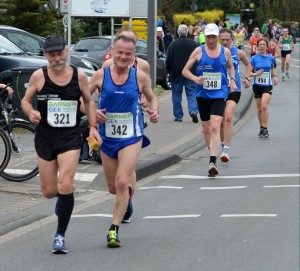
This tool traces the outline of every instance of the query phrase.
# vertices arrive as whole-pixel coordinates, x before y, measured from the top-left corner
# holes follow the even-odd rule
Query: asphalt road
[[[294,54],[290,71],[291,77],[276,87],[270,104],[269,139],[259,139],[257,136],[259,129],[254,103],[236,127],[230,150],[230,163],[219,162],[219,176],[213,179],[207,178],[208,150],[204,149],[188,157],[178,164],[159,173],[139,181],[134,198],[134,215],[131,224],[121,225],[120,236],[123,247],[119,249],[107,249],[105,240],[108,227],[111,221],[112,197],[106,193],[99,191],[76,198],[79,207],[75,209],[66,237],[69,253],[63,256],[51,255],[51,243],[56,225],[56,218],[48,201],[44,200],[37,206],[30,207],[31,198],[28,199],[28,212],[35,213],[39,220],[0,236],[0,270],[38,270],[148,270],[158,271],[162,270],[245,271],[299,271],[299,43]],[[278,66],[277,73],[281,74]]]

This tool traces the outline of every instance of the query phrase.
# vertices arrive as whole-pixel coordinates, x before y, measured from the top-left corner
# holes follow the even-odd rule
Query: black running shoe
[[[199,121],[197,115],[198,114],[190,114],[191,117],[193,122],[196,123],[200,122]]]

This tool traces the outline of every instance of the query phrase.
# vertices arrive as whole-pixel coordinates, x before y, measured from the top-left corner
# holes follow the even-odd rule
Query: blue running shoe
[[[63,236],[59,234],[55,234],[55,237],[53,243],[53,248],[52,253],[55,254],[66,254],[68,253],[67,246],[66,248],[64,238]]]
[[[130,219],[133,213],[133,209],[132,198],[134,191],[133,187],[130,184],[129,186],[129,200],[126,212],[122,220],[122,223],[130,223],[131,221]]]

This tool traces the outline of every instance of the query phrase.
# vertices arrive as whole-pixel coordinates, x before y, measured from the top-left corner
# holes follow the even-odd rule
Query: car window
[[[143,54],[147,54],[147,44],[146,42],[141,40],[137,40],[136,45],[136,53]]]
[[[101,51],[107,51],[111,45],[111,40],[107,39],[83,39],[78,42],[76,46],[74,46],[73,50],[76,51],[85,51],[89,52],[94,51],[98,52]]]
[[[25,53],[22,50],[13,43],[1,35],[0,36],[0,54],[6,54],[6,53],[10,54],[14,53],[16,54]]]
[[[23,50],[23,51],[28,52],[35,54],[39,54],[42,49],[40,45],[40,43],[38,39],[32,37],[25,34],[18,33],[14,32],[8,32],[7,35],[8,39],[10,40]]]

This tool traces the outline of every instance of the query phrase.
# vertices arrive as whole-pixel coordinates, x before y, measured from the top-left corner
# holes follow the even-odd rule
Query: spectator
[[[254,27],[253,26],[253,20],[251,19],[249,19],[249,21],[247,25],[247,34],[248,32],[247,39],[249,40],[251,38],[253,31]]]
[[[171,35],[169,30],[167,29],[163,39],[164,41],[164,47],[166,52],[170,44],[173,40],[173,39],[172,35]]]
[[[158,50],[161,51],[163,53],[165,53],[164,44],[163,36],[164,38],[162,27],[157,27],[157,34]]]
[[[188,29],[186,25],[180,25],[178,28],[178,32],[179,38],[173,41],[170,45],[167,52],[166,61],[166,67],[170,75],[172,91],[173,112],[175,119],[173,121],[182,122],[183,115],[182,102],[182,98],[183,86],[185,86],[185,90],[188,103],[188,110],[193,122],[196,123],[198,122],[198,109],[195,94],[196,88],[196,84],[191,80],[185,78],[182,74],[182,70],[189,58],[194,49],[197,48],[198,44],[192,40],[187,37],[188,33]]]
[[[296,39],[298,31],[298,22],[294,22],[291,26],[291,36],[292,34],[294,44],[296,44]]]

